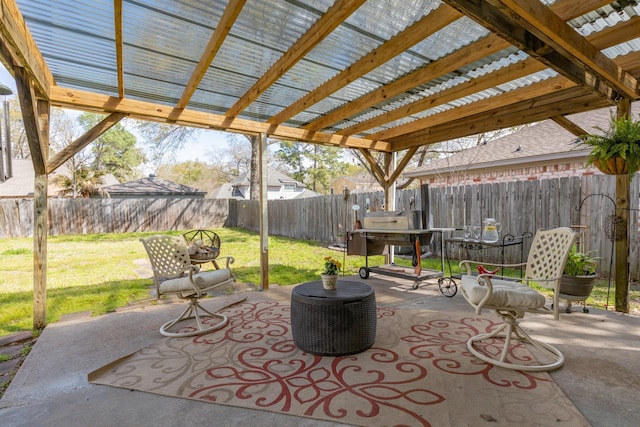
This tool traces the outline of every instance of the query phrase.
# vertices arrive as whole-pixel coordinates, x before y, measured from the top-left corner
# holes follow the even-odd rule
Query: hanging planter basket
[[[629,171],[628,165],[625,159],[621,157],[612,157],[605,161],[601,161],[597,159],[593,160],[593,165],[597,167],[602,173],[610,175],[618,175],[627,174]]]

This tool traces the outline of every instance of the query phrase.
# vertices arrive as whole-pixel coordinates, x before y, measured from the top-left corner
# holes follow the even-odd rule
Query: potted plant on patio
[[[596,270],[599,258],[592,255],[594,251],[586,252],[587,253],[578,251],[577,246],[574,245],[570,252],[565,266],[560,284],[560,288],[559,293],[562,294],[583,297],[588,297],[592,290],[595,281],[597,277]]]
[[[329,290],[335,290],[337,282],[338,274],[341,268],[341,263],[335,259],[330,256],[324,257],[324,269],[321,275],[323,285],[324,289]]]
[[[614,118],[612,115],[611,120],[610,128],[606,131],[597,126],[594,128],[602,132],[602,134],[588,134],[581,137],[581,141],[579,145],[585,145],[591,147],[591,151],[588,156],[587,161],[587,165],[593,165],[606,174],[624,174],[628,173],[631,179],[635,173],[640,169],[640,122],[634,120],[628,117]]]

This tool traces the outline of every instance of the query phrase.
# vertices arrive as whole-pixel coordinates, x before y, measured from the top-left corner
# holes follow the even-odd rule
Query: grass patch
[[[12,248],[6,250],[1,254],[4,255],[16,255],[31,254],[32,250],[25,248]]]

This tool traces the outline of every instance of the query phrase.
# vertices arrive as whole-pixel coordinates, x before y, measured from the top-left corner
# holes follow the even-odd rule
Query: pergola
[[[28,0],[1,0],[0,58],[15,78],[36,177],[34,226],[34,327],[45,325],[47,206],[47,175],[124,117],[256,135],[264,153],[266,137],[358,149],[383,187],[388,191],[420,146],[550,118],[578,136],[587,133],[565,118],[571,114],[612,105],[617,106],[618,115],[628,115],[631,101],[639,99],[640,55],[640,8],[638,1],[566,0]],[[109,114],[101,123],[54,156],[48,157],[49,113],[51,105]],[[616,311],[628,311],[628,240],[616,242]],[[262,278],[267,288],[266,187],[262,192]],[[629,195],[628,176],[617,177],[616,203],[625,218]],[[261,176],[267,176],[263,158]],[[380,164],[375,153],[384,153]],[[402,156],[395,166],[395,154]]]

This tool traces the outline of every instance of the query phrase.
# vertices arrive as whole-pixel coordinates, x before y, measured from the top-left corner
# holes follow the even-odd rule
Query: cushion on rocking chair
[[[231,278],[230,270],[226,269],[222,269],[218,270],[214,270],[201,272],[193,275],[193,281],[201,290],[206,289],[218,283],[221,283]],[[188,275],[187,276],[166,280],[160,284],[159,289],[161,294],[166,293],[186,292],[194,289],[193,288]]]
[[[514,281],[491,278],[491,282],[493,291],[492,295],[484,306],[512,307],[533,310],[537,310],[545,305],[546,301],[544,296],[528,286]],[[488,289],[487,287],[478,283],[478,278],[474,276],[463,275],[461,286],[472,304],[479,304],[486,294]]]

